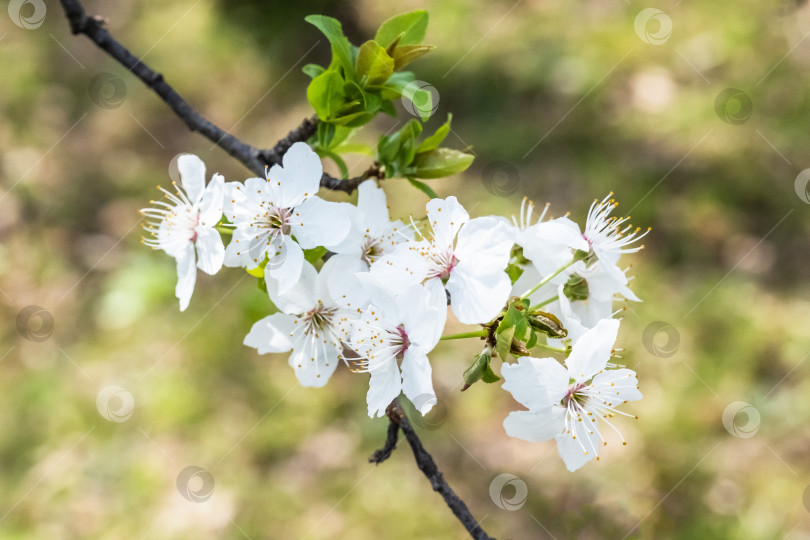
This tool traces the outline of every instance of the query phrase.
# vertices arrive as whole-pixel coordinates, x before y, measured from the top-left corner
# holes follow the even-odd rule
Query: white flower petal
[[[180,306],[180,311],[185,311],[189,304],[194,288],[196,280],[196,265],[194,248],[193,244],[189,242],[188,246],[184,253],[177,259],[177,268],[178,280],[175,291],[176,296],[179,300]]]
[[[514,242],[509,233],[509,229],[501,219],[491,216],[472,219],[464,224],[459,233],[454,253],[462,263],[466,262],[471,272],[482,274],[490,274],[498,270],[502,271],[507,267]]]
[[[376,416],[384,417],[387,406],[401,393],[401,382],[400,373],[395,360],[392,360],[377,367],[370,372],[369,387],[367,395],[368,414],[372,419]]]
[[[423,416],[428,413],[436,402],[436,397],[432,382],[432,369],[426,354],[417,347],[411,347],[405,353],[401,364],[402,376],[402,389],[407,398],[417,407],[421,407],[420,412]]]
[[[199,269],[210,275],[215,274],[222,267],[225,256],[225,248],[220,235],[216,229],[210,228],[198,227],[197,232],[197,238],[195,243],[197,255],[197,265]]]
[[[452,246],[456,235],[461,227],[469,220],[469,215],[453,195],[445,199],[431,199],[426,206],[429,221],[434,233],[433,237],[436,244],[444,249]]]
[[[558,285],[558,303],[561,316],[561,321],[568,332],[567,336],[574,344],[589,330],[582,323],[577,315],[573,312],[570,300],[563,294],[564,285]]]
[[[559,403],[567,392],[568,388],[569,378],[567,370],[552,358],[543,358],[521,357],[517,363],[504,363],[501,368],[501,374],[504,379],[503,389],[511,393],[518,402],[531,410],[536,411],[544,410]]]
[[[429,266],[425,258],[419,255],[417,251],[410,249],[408,244],[401,244],[391,253],[385,255],[372,265],[368,274],[358,276],[364,283],[368,281],[370,285],[389,291],[395,295],[410,286],[420,283],[426,278]]]
[[[198,208],[200,213],[200,224],[209,227],[214,227],[222,220],[225,192],[224,176],[215,173],[208,185],[203,192]]]
[[[275,165],[268,171],[268,182],[279,188],[281,195],[280,206],[287,208],[294,208],[307,198],[315,195],[318,191],[323,171],[320,159],[316,153],[306,144],[302,142],[297,142],[290,147],[283,157],[283,166]]]
[[[361,214],[365,227],[370,235],[374,237],[378,237],[390,226],[389,217],[389,213],[384,190],[378,186],[372,178],[361,183],[358,187],[358,198],[357,207]]]
[[[290,224],[294,235],[303,249],[310,249],[320,246],[329,248],[340,243],[349,233],[351,225],[350,218],[342,203],[328,202],[318,197],[310,197],[295,208]]]
[[[283,236],[281,242],[281,246],[278,250],[274,250],[271,255],[265,268],[265,274],[266,282],[268,277],[276,283],[279,292],[284,294],[298,283],[305,263],[304,255],[300,246],[288,236]],[[316,292],[313,287],[313,294]]]
[[[598,426],[595,418],[591,416],[584,418],[582,422],[575,420],[569,422],[570,431],[558,435],[556,439],[558,450],[568,470],[572,472],[580,468],[585,464],[596,457],[603,443],[599,434]]]
[[[276,313],[262,319],[254,324],[248,334],[243,341],[244,345],[257,349],[259,354],[276,353],[285,352],[292,349],[291,335],[295,328],[295,317],[284,313]]]
[[[452,309],[459,321],[465,324],[475,324],[488,322],[497,315],[504,306],[509,297],[511,289],[511,281],[504,271],[498,271],[489,275],[482,275],[478,274],[462,261],[452,271],[446,287],[450,293]]]
[[[339,306],[351,309],[364,309],[369,302],[369,291],[358,278],[356,274],[366,272],[367,268],[363,260],[347,255],[333,255],[324,266],[326,269],[326,264],[330,264],[331,271],[327,274],[327,285],[330,297]]]
[[[509,414],[503,423],[507,435],[531,442],[541,442],[549,440],[560,434],[564,428],[565,409],[561,407],[551,407],[538,411],[514,411]]]
[[[203,192],[205,185],[205,178],[206,168],[203,162],[198,156],[190,154],[183,154],[179,156],[177,161],[178,171],[180,175],[181,185],[192,203],[196,202]]]
[[[613,346],[617,337],[619,326],[619,321],[615,319],[603,319],[593,328],[587,331],[576,343],[566,361],[570,376],[580,383],[588,380],[605,367],[610,358]]]
[[[308,262],[301,260],[297,277],[293,280],[287,276],[293,276],[295,272],[287,274],[289,257],[284,264],[269,275],[266,268],[265,279],[269,297],[275,306],[285,313],[300,314],[310,310],[317,304],[318,299],[316,295],[318,277],[315,268]],[[288,253],[292,252],[296,248],[291,248]]]
[[[232,237],[225,251],[224,265],[228,267],[244,267],[248,258],[248,248],[251,238],[250,233],[242,229],[234,229]]]
[[[409,339],[413,344],[418,345],[423,352],[428,353],[436,346],[444,329],[447,313],[447,304],[446,293],[439,279],[430,279],[423,285],[414,285],[403,290],[396,300],[399,316],[408,334]]]
[[[294,370],[301,385],[307,387],[320,387],[324,386],[336,368],[340,358],[339,352],[335,346],[329,342],[326,337],[319,332],[312,335],[306,335],[300,331],[293,343],[293,352],[289,358],[289,364]]]

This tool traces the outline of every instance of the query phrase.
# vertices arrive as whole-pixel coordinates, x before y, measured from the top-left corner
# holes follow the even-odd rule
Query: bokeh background
[[[638,371],[645,399],[626,408],[640,418],[618,420],[628,446],[611,441],[601,461],[568,474],[551,443],[533,444],[505,437],[501,419],[518,405],[496,385],[479,384],[460,394],[460,377],[478,344],[442,343],[432,355],[440,406],[419,431],[449,481],[491,534],[499,538],[810,538],[810,383],[808,194],[802,171],[810,166],[810,9],[801,3],[744,1],[728,3],[533,0],[416,2],[299,2],[143,0],[87,3],[88,11],[106,16],[110,31],[215,123],[257,146],[269,146],[309,114],[301,65],[329,60],[328,44],[302,17],[313,12],[338,16],[355,42],[372,37],[377,24],[394,13],[426,7],[432,15],[427,40],[439,49],[413,65],[418,78],[435,86],[441,99],[432,126],[454,114],[452,145],[476,152],[476,164],[462,176],[431,183],[440,196],[457,194],[474,215],[516,213],[523,195],[582,222],[591,201],[612,190],[637,225],[654,227],[644,251],[632,258],[633,288],[645,302],[627,305],[619,341],[627,364]],[[177,311],[173,260],[140,245],[139,210],[168,182],[168,163],[180,152],[194,152],[229,179],[242,181],[249,173],[210,142],[189,131],[152,93],[83,37],[72,37],[58,2],[49,0],[42,25],[26,30],[0,12],[0,313],[0,535],[4,538],[353,538],[465,538],[465,532],[416,468],[406,446],[377,468],[366,459],[383,442],[387,421],[365,416],[366,379],[340,369],[324,389],[301,389],[282,356],[260,356],[240,343],[247,330],[268,311],[268,299],[239,271],[224,268],[214,279],[201,274],[189,310]],[[386,181],[393,215],[418,214],[427,198],[401,181]],[[491,497],[492,480],[506,472],[518,478]],[[383,117],[367,130],[366,141],[396,125]],[[206,496],[194,503],[183,496],[178,484]],[[361,157],[351,163],[357,173],[369,163]],[[528,488],[524,501],[514,495],[521,482]]]

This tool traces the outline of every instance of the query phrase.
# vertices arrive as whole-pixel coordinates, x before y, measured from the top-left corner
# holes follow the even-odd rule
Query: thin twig
[[[282,156],[293,143],[306,140],[315,134],[319,120],[315,117],[306,119],[271,149],[262,150],[247,144],[223,130],[200,114],[167,83],[161,74],[155,71],[141,61],[113,37],[104,27],[104,19],[98,16],[92,17],[87,15],[80,0],[60,0],[70,24],[72,34],[84,34],[100,48],[121,64],[161,98],[179,118],[183,120],[190,130],[198,132],[220,147],[258,176],[264,177],[266,166],[281,163]],[[350,194],[364,179],[385,177],[375,163],[359,177],[344,179],[336,178],[324,173],[321,180],[321,186],[328,189],[344,191]]]
[[[197,131],[239,161],[255,174],[263,177],[266,166],[281,163],[284,154],[294,142],[305,141],[315,134],[319,120],[315,117],[306,119],[271,149],[260,150],[243,142],[203,117],[168,84],[161,75],[142,62],[116,40],[104,27],[104,19],[88,16],[79,0],[60,0],[70,24],[72,34],[83,34],[125,67],[159,96],[192,131]],[[402,431],[411,447],[418,467],[429,480],[434,490],[441,494],[448,506],[475,540],[496,540],[485,533],[465,504],[447,484],[432,457],[425,449],[398,402],[394,399],[387,411],[390,421],[385,446],[371,457],[370,461],[380,463],[386,460],[397,446],[398,431]],[[347,179],[338,179],[324,173],[321,182],[321,187],[352,193],[362,181],[371,178],[383,179],[385,175],[379,164],[375,163],[360,176]]]
[[[396,446],[397,438],[397,431],[401,430],[411,447],[418,467],[430,482],[433,489],[441,495],[447,505],[475,540],[496,540],[484,531],[464,503],[446,482],[430,454],[424,447],[400,405],[398,399],[394,399],[385,411],[390,422],[384,447],[376,451],[370,459],[371,462],[380,463],[389,457]]]

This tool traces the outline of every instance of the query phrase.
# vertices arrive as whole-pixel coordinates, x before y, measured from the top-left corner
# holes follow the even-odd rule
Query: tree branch
[[[100,48],[121,64],[161,98],[179,118],[183,120],[190,130],[200,133],[240,162],[255,174],[264,178],[266,165],[280,164],[284,154],[293,143],[309,139],[316,131],[319,120],[315,117],[306,119],[271,149],[262,150],[247,144],[225,131],[202,116],[167,83],[162,75],[143,63],[115,39],[104,27],[104,21],[100,16],[88,17],[80,0],[60,0],[70,25],[72,34],[84,34]],[[359,177],[344,179],[336,178],[324,173],[321,180],[321,186],[327,189],[344,191],[350,193],[364,180],[371,177],[380,178],[385,177],[375,163]]]
[[[388,407],[386,413],[390,422],[384,447],[376,451],[368,461],[378,464],[388,458],[396,446],[398,430],[401,430],[411,447],[418,467],[430,482],[433,489],[441,495],[447,505],[475,540],[495,540],[482,529],[465,504],[446,482],[430,454],[424,447],[400,405],[398,399],[394,399]]]
[[[79,0],[60,0],[74,35],[83,34],[133,74],[158,95],[191,130],[200,133],[240,162],[257,176],[264,176],[266,166],[280,164],[285,153],[296,142],[305,141],[315,134],[319,121],[317,117],[307,118],[271,149],[262,150],[247,144],[218,127],[200,114],[165,81],[162,75],[143,63],[115,39],[104,27],[104,19],[88,16]],[[425,449],[396,398],[386,410],[390,421],[384,447],[374,453],[370,461],[378,464],[386,460],[396,447],[400,429],[411,447],[418,467],[429,480],[433,489],[441,495],[448,506],[475,540],[495,540],[482,529],[465,504],[446,482],[431,456]],[[374,163],[360,176],[347,179],[339,179],[324,173],[320,185],[327,189],[344,191],[351,194],[363,180],[370,178],[383,179],[385,175],[378,163]]]

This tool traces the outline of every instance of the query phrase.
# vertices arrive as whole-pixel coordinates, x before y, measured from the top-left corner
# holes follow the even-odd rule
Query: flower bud
[[[589,295],[589,287],[587,281],[579,275],[572,275],[568,282],[564,285],[563,290],[564,295],[571,301],[583,301],[588,299]]]

